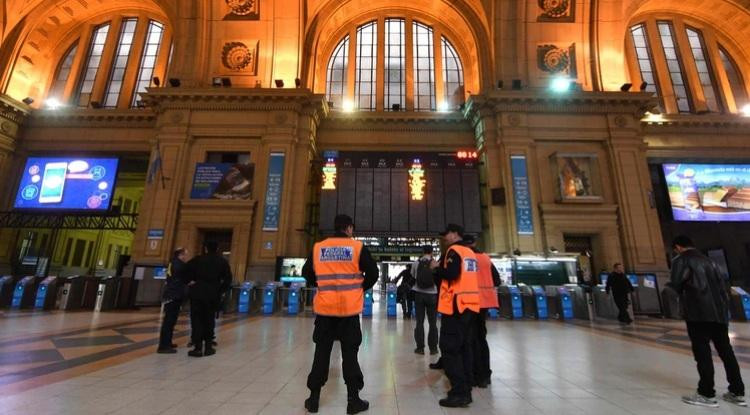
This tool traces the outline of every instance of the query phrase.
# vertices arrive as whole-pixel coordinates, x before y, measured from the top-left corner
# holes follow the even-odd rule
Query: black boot
[[[206,341],[205,344],[205,346],[203,354],[205,356],[210,356],[215,354],[216,352],[211,341]]]
[[[319,405],[320,389],[314,389],[316,390],[311,390],[310,397],[305,400],[304,405],[306,410],[310,413],[317,413],[318,411]]]
[[[195,357],[202,357],[203,353],[202,342],[194,342],[195,347],[194,348],[194,349],[188,352],[188,356]]]
[[[369,402],[360,398],[359,395],[359,389],[347,385],[348,393],[347,414],[355,414],[369,410]]]

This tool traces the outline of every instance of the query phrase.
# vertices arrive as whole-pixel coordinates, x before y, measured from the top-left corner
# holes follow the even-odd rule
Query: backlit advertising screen
[[[118,166],[118,158],[69,158],[31,157],[27,161],[23,171],[13,208],[22,209],[68,210],[90,210],[103,211],[109,209],[114,189]]]
[[[674,220],[679,221],[750,221],[750,164],[664,164],[663,167]]]

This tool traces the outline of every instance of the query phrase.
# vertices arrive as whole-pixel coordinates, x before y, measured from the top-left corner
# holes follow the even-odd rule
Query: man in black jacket
[[[730,390],[721,397],[726,401],[741,406],[747,406],[744,397],[744,387],[739,366],[731,345],[728,333],[728,308],[729,300],[725,283],[715,264],[695,248],[693,243],[687,236],[677,236],[672,245],[677,254],[672,263],[670,285],[680,296],[680,302],[700,378],[697,393],[682,398],[683,402],[694,405],[710,407],[718,407],[714,387],[714,370],[710,343],[713,342],[715,348],[724,365]]]
[[[204,245],[204,254],[194,258],[187,263],[186,269],[191,305],[191,332],[194,349],[187,354],[193,357],[209,356],[215,354],[212,342],[214,337],[215,319],[215,314],[219,307],[221,293],[225,291],[231,286],[232,276],[229,264],[218,252],[218,244],[214,241],[206,241]]]
[[[178,248],[174,253],[167,270],[166,286],[163,294],[164,314],[157,353],[166,354],[175,354],[177,345],[172,342],[174,328],[178,319],[182,303],[186,294],[185,269],[188,256],[188,250],[184,248]]]
[[[616,305],[619,311],[618,317],[618,321],[625,324],[633,323],[628,311],[629,300],[628,295],[634,290],[630,281],[626,276],[623,265],[620,263],[615,263],[612,271],[607,278],[606,289],[607,294],[611,294]]]

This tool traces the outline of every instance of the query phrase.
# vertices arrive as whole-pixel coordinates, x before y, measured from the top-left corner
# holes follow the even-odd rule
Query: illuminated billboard
[[[109,209],[114,189],[118,166],[118,158],[72,158],[32,157],[27,160],[18,189],[13,208],[22,209],[68,210],[94,210],[101,211]]]
[[[663,167],[674,220],[679,221],[750,221],[750,164],[664,164]]]

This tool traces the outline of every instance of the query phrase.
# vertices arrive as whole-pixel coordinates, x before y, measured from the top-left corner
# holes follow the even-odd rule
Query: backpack
[[[434,283],[433,272],[431,268],[430,269],[431,260],[427,259],[420,259],[418,263],[416,274],[416,284],[418,288],[425,289],[430,289],[434,287]]]

